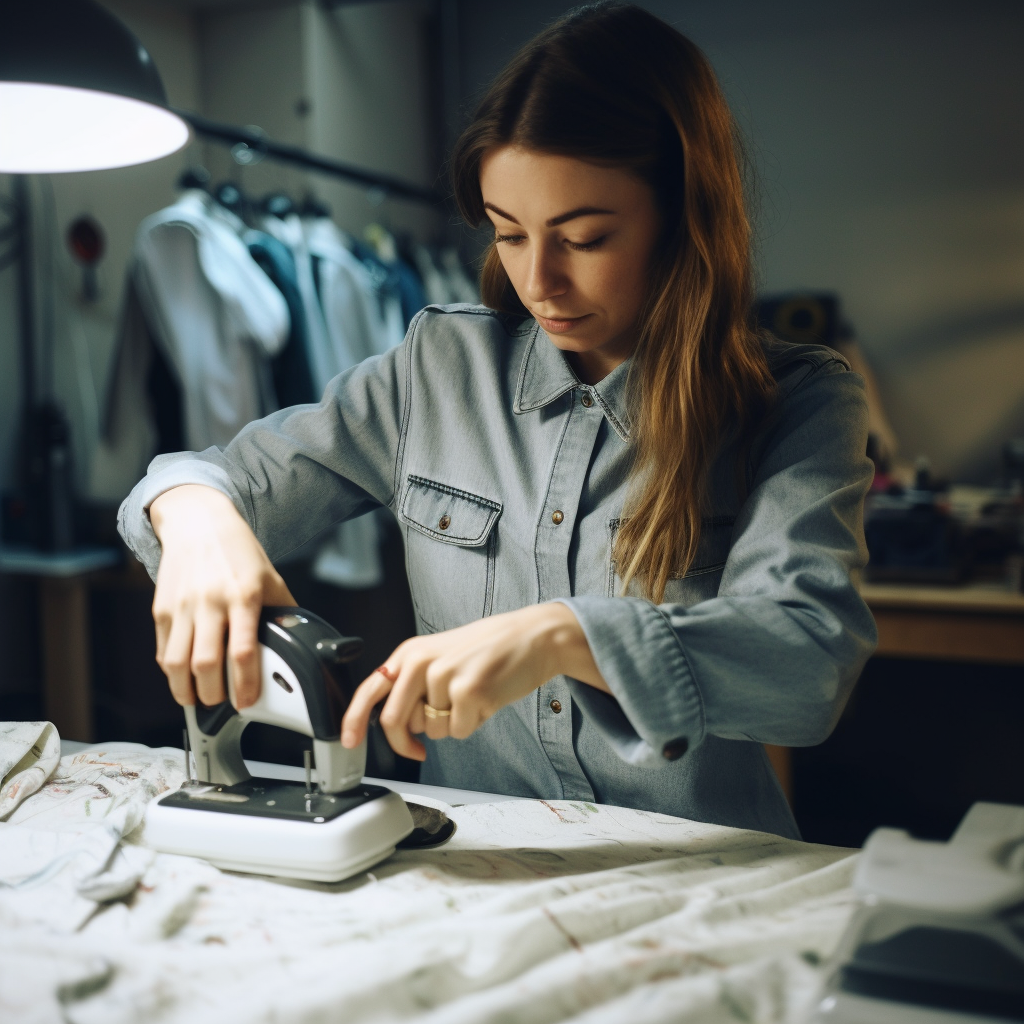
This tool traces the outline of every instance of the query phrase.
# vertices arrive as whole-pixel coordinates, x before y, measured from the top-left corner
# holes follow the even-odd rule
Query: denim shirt
[[[812,745],[828,737],[876,640],[875,626],[850,577],[866,560],[861,509],[872,471],[866,451],[867,419],[863,380],[826,347],[770,344],[767,354],[779,389],[775,409],[737,471],[737,450],[725,444],[711,471],[711,503],[692,569],[669,583],[661,604],[622,594],[611,550],[626,495],[631,458],[625,362],[595,386],[582,384],[535,321],[516,322],[481,306],[429,306],[414,319],[404,345],[361,363],[332,380],[320,404],[287,408],[249,425],[224,449],[159,456],[118,513],[122,536],[154,576],[161,552],[146,511],[157,495],[180,483],[203,483],[225,492],[275,560],[332,524],[386,505],[403,529],[408,574],[420,632],[430,633],[542,601],[561,600],[576,614],[612,696],[562,675],[494,715],[466,740],[429,741],[420,780],[428,783],[541,798],[596,801],[790,836],[799,834],[762,744]]]

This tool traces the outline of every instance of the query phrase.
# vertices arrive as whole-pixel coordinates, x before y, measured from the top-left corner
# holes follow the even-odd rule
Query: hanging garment
[[[324,227],[315,233],[313,249],[309,244],[302,220],[294,213],[284,217],[268,216],[263,223],[268,233],[289,251],[293,260],[295,289],[301,301],[310,371],[317,402],[332,378],[384,344],[383,330],[377,340],[366,338],[363,345],[375,345],[373,350],[357,354],[352,344],[359,342],[344,324],[357,318],[360,307],[374,302],[372,281],[363,267],[363,278],[356,282],[363,291],[355,295],[355,288],[344,288],[351,282],[331,272],[329,265],[340,265],[343,259],[335,247],[345,248],[339,231],[332,240]],[[341,587],[359,589],[380,585],[383,581],[383,568],[380,556],[380,534],[375,517],[368,515],[339,524],[326,541],[318,546],[312,567],[314,577]],[[342,308],[350,299],[356,303],[356,313]],[[332,289],[336,283],[343,287],[343,292],[335,297]],[[314,258],[318,273],[314,277]]]
[[[383,354],[401,340],[387,322],[378,299],[376,282],[368,268],[351,250],[349,240],[328,217],[305,219],[303,225],[314,268],[314,280],[339,373],[372,355]]]
[[[181,427],[185,448],[195,451],[227,444],[245,424],[277,408],[268,362],[284,345],[290,329],[289,311],[283,297],[253,259],[234,228],[232,215],[220,210],[204,192],[189,189],[175,204],[145,219],[137,231],[128,274],[127,290],[115,350],[113,377],[107,395],[103,432],[104,462],[117,465],[127,478],[141,476],[158,443],[153,413],[151,372],[156,351],[181,391]]]
[[[295,213],[283,217],[268,215],[263,219],[262,226],[265,231],[285,245],[291,252],[294,262],[296,281],[305,316],[308,351],[317,402],[328,382],[340,371],[335,360],[313,278],[311,256],[306,241],[301,219]]]
[[[314,277],[326,324],[341,372],[372,355],[380,355],[401,342],[405,336],[398,296],[386,291],[386,279],[380,264],[368,266],[351,251],[352,242],[328,217],[315,217],[304,220],[307,244],[313,260]],[[390,515],[386,510],[376,510],[366,515],[340,524],[332,540],[320,549],[312,571],[318,578],[335,582],[345,580],[350,587],[379,585],[384,577],[378,554],[381,531],[380,517]]]
[[[354,248],[357,255],[369,263],[376,262],[387,274],[387,285],[399,299],[403,323],[403,336],[413,317],[426,305],[426,297],[421,280],[416,271],[401,259],[394,235],[380,224],[374,223],[365,228],[365,242],[356,242]]]
[[[440,266],[447,280],[448,287],[451,293],[450,302],[480,304],[480,295],[478,286],[468,275],[456,249],[450,246],[441,249],[438,255]]]
[[[271,362],[272,377],[277,400],[281,407],[318,402],[322,390],[314,381],[305,307],[300,291],[294,257],[291,250],[283,243],[269,234],[254,230],[245,232],[243,237],[253,258],[282,293],[290,312],[291,326],[287,342]]]
[[[412,249],[413,260],[422,282],[424,291],[430,304],[441,305],[446,305],[454,301],[465,301],[454,298],[447,276],[439,270],[428,248],[421,244],[413,244]]]

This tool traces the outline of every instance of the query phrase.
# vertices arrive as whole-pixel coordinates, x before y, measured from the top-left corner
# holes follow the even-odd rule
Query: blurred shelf
[[[999,583],[980,583],[957,586],[932,586],[861,582],[860,592],[875,617],[879,633],[878,656],[988,663],[1024,664],[1024,596]]]
[[[25,547],[0,547],[0,572],[35,576],[68,578],[118,565],[122,554],[115,548],[85,547],[63,552],[44,552]]]

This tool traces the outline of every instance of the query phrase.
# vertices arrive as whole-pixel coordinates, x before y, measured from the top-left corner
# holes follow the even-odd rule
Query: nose
[[[527,300],[532,303],[540,303],[565,294],[569,289],[569,280],[559,261],[557,253],[553,253],[548,246],[542,244],[532,247],[525,282],[525,291]]]

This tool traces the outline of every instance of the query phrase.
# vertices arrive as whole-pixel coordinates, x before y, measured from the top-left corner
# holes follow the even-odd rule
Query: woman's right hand
[[[264,605],[294,606],[296,602],[249,526],[225,494],[204,485],[182,485],[164,492],[153,501],[148,512],[162,549],[153,607],[156,630],[157,662],[168,678],[172,695],[180,705],[217,704],[226,699],[224,666],[226,650],[234,682],[234,699],[239,709],[254,704],[260,693],[260,660],[257,634],[260,611]]]

